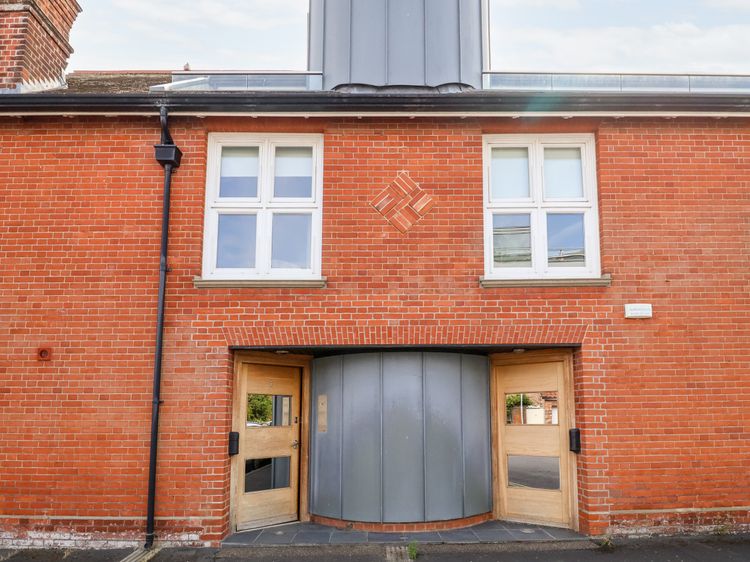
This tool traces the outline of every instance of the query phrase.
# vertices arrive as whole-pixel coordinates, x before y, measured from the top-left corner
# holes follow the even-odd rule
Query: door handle
[[[569,450],[574,453],[581,453],[581,442],[580,429],[574,428],[569,430]]]
[[[229,435],[228,448],[228,452],[229,456],[233,456],[239,454],[239,432],[230,432]]]
[[[297,440],[296,440],[291,444],[291,448],[296,449],[297,449],[299,445],[299,441]]]

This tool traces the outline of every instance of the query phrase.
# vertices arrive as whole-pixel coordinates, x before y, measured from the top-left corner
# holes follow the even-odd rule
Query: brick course
[[[750,525],[750,272],[750,125],[743,119],[571,119],[267,119],[174,117],[172,136],[186,155],[174,178],[157,507],[158,536],[180,542],[215,542],[228,532],[229,478],[226,438],[230,425],[232,355],[228,346],[453,344],[534,345],[575,345],[576,418],[584,441],[578,469],[580,526],[587,533],[691,530],[711,525],[739,529]],[[0,209],[0,417],[0,516],[0,538],[62,531],[102,538],[139,538],[144,525],[162,180],[151,146],[160,139],[157,118],[0,119],[0,173],[4,203]],[[326,289],[195,289],[192,278],[200,276],[207,134],[214,131],[317,132],[325,135],[323,274],[329,280]],[[483,133],[593,132],[597,138],[602,271],[613,275],[612,287],[480,289],[478,279],[483,273],[482,138]],[[403,169],[433,199],[434,207],[404,234],[393,227],[370,204]],[[624,320],[625,302],[651,302],[655,308],[652,320]],[[37,362],[36,349],[51,346],[53,360]]]

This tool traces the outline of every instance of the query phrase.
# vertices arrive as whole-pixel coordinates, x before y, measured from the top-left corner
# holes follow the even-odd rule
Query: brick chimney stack
[[[69,56],[74,52],[69,43],[69,34],[75,20],[81,9],[76,0],[0,0],[0,93],[21,93],[61,87],[65,85],[64,72]]]

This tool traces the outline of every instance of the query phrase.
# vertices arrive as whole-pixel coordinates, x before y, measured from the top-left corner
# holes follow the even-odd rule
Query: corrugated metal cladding
[[[443,353],[393,352],[344,355],[316,359],[313,363],[313,405],[311,483],[311,510],[314,514],[352,521],[375,522],[421,522],[460,518],[488,512],[491,508],[491,477],[488,358],[484,356]]]
[[[342,85],[357,84],[380,87],[387,86],[424,86],[435,87],[448,84],[462,84],[481,89],[482,71],[482,43],[481,0],[311,0],[310,21],[309,70],[323,71],[324,89],[330,90]]]

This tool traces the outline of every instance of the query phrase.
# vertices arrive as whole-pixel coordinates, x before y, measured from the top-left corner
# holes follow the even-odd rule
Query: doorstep
[[[411,543],[424,544],[475,544],[486,543],[533,542],[590,541],[588,537],[567,529],[500,521],[489,521],[471,527],[448,531],[387,533],[339,529],[313,523],[293,523],[232,534],[222,542],[222,547],[261,546],[303,546],[355,544],[407,544]]]

